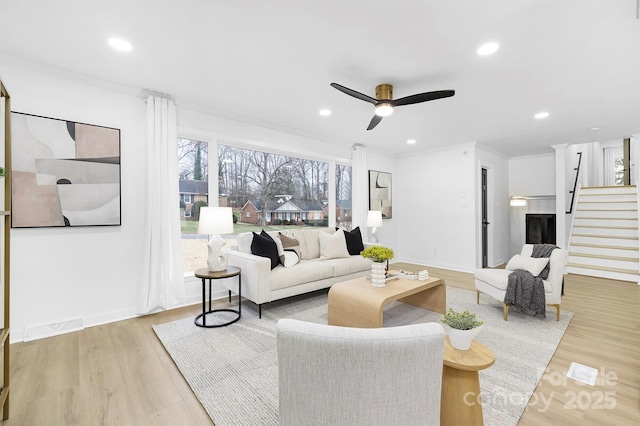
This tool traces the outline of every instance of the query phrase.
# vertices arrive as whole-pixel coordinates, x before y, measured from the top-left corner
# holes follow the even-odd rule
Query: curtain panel
[[[147,138],[146,151],[148,155],[148,161],[144,209],[146,217],[145,222],[144,243],[145,251],[142,268],[143,275],[139,298],[139,313],[145,314],[174,307],[184,303],[185,295],[182,261],[178,181],[177,132],[176,105],[172,100],[165,97],[151,95],[146,98],[147,130]]]

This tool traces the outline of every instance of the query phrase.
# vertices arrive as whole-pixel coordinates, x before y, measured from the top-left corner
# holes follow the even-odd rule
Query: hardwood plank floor
[[[90,328],[61,336],[11,345],[11,416],[3,425],[209,425],[213,424],[151,329],[151,325],[194,316],[199,312],[200,305]],[[567,274],[562,309],[573,312],[574,316],[540,383],[519,423],[523,425],[555,424],[614,425],[638,424],[640,419],[640,286],[635,284]],[[580,385],[565,377],[570,364],[575,361],[601,370],[595,387]],[[473,275],[429,267],[430,275],[444,278],[448,285],[473,290]],[[395,263],[392,268],[418,271],[425,268],[418,265]],[[217,305],[227,304],[223,298]]]

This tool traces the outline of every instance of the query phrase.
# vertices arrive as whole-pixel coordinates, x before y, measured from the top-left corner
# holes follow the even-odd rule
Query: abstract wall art
[[[47,227],[63,227],[121,225],[120,148],[120,130],[111,128],[20,113],[12,111],[12,228]]]
[[[369,170],[369,209],[381,211],[383,219],[392,219],[392,196],[391,173]]]

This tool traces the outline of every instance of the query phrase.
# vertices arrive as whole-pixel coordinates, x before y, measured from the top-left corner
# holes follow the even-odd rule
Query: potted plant
[[[372,265],[371,282],[374,287],[381,287],[385,286],[385,262],[393,258],[394,257],[394,253],[392,249],[378,245],[373,246],[366,247],[360,254],[364,257],[373,261]]]
[[[477,318],[475,313],[472,313],[467,310],[460,312],[454,311],[451,307],[441,320],[448,328],[448,333],[451,345],[455,348],[461,350],[469,350],[472,341],[483,322]]]

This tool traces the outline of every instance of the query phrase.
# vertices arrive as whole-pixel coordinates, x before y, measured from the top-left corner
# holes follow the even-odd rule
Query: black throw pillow
[[[275,241],[263,230],[261,234],[253,233],[253,239],[251,245],[251,250],[252,254],[263,257],[269,258],[271,262],[271,269],[274,269],[280,263],[278,253],[277,247]]]
[[[364,248],[361,233],[359,227],[357,227],[350,232],[343,230],[345,237],[347,248],[350,255],[359,255],[362,250],[363,252]]]

